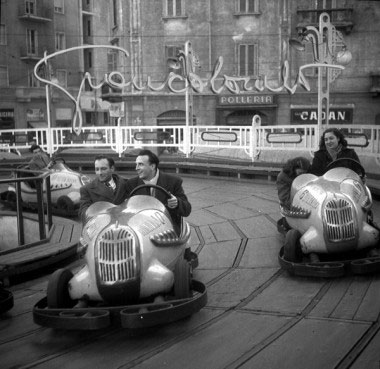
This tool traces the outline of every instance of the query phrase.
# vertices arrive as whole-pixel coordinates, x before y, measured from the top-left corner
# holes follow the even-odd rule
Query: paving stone
[[[297,314],[301,313],[317,294],[324,284],[323,280],[300,278],[291,277],[284,273],[274,281],[260,294],[253,299],[250,303],[245,306],[246,309],[252,309],[261,311],[276,312],[286,314]]]
[[[270,237],[251,239],[248,240],[244,253],[239,265],[241,267],[248,268],[246,267],[252,268],[257,267],[255,268],[271,267],[280,268],[277,257],[282,244],[281,235],[276,237]]]
[[[207,226],[200,226],[199,228],[203,238],[204,242],[205,243],[209,243],[216,242],[216,238],[209,225],[205,225]]]
[[[240,245],[240,240],[233,240],[231,241],[227,241],[215,243],[206,244],[202,249],[199,254],[199,267],[202,268],[212,269],[215,268],[225,268],[232,267],[237,253]]]
[[[218,223],[222,221],[225,221],[225,218],[220,217],[215,214],[203,209],[201,210],[193,211],[186,219],[189,223],[195,226],[199,226],[211,224]]]
[[[218,215],[226,219],[228,219],[233,220],[246,218],[251,217],[258,213],[255,211],[246,209],[233,203],[230,203],[226,204],[216,205],[208,208],[209,211]]]
[[[208,306],[223,308],[232,307],[237,305],[249,296],[253,292],[270,279],[277,270],[276,268],[250,269],[240,269],[240,268],[232,271],[216,283],[208,287]]]
[[[248,238],[255,238],[270,237],[278,233],[276,225],[272,223],[269,219],[264,216],[256,216],[244,219],[236,220],[236,224],[239,228],[244,234]]]
[[[285,317],[256,315],[237,312],[232,312],[224,318],[218,321],[211,326],[181,342],[179,342],[164,352],[157,354],[134,368],[171,368],[176,369],[189,367],[189,362],[192,368],[208,369],[225,368],[230,363],[237,359],[251,348],[255,346],[287,323],[289,319]],[[190,353],[184,356],[184,352]]]
[[[210,228],[216,239],[216,241],[223,241],[241,239],[241,237],[233,226],[228,222],[222,222],[224,223],[219,223],[211,225],[210,224]]]
[[[315,369],[335,368],[340,361],[350,350],[369,327],[369,325],[348,322],[308,319],[303,319],[299,323],[289,330],[270,345],[239,367],[239,369],[250,369],[254,368],[267,369],[277,368],[286,369],[300,368]]]

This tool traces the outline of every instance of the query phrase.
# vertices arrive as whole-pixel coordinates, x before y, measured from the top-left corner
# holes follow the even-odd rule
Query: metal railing
[[[164,148],[170,151],[179,151],[188,156],[195,152],[207,149],[224,150],[242,150],[254,162],[260,153],[267,151],[283,150],[288,151],[309,151],[311,155],[318,149],[321,133],[316,124],[303,125],[261,126],[258,119],[250,126],[125,126],[99,126],[83,127],[80,135],[76,135],[71,128],[56,127],[49,130],[45,128],[0,130],[0,146],[4,150],[24,150],[30,147],[31,142],[35,142],[43,148],[51,155],[59,150],[70,148],[110,148],[120,156],[128,149],[132,149],[144,147],[153,148]],[[370,125],[336,125],[330,124],[329,127],[337,127],[344,131],[348,144],[361,156],[380,158],[380,126]]]
[[[39,172],[38,177],[32,174],[37,172],[24,169],[13,169],[14,177],[10,178],[0,179],[0,185],[5,184],[14,184],[16,192],[16,212],[17,224],[18,246],[25,246],[24,214],[23,210],[21,188],[21,182],[28,181],[35,181],[36,189],[36,205],[38,216],[39,242],[47,238],[47,231],[51,230],[53,225],[52,216],[52,210],[50,186],[50,174],[45,172]],[[0,174],[4,174],[9,173],[9,169],[0,168]],[[45,187],[46,193],[44,197],[44,189]]]

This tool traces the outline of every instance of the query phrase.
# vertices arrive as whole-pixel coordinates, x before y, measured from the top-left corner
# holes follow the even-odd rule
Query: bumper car
[[[12,292],[3,288],[2,284],[0,282],[0,315],[4,313],[12,308],[14,304],[14,300]]]
[[[77,215],[79,207],[80,197],[80,187],[91,181],[90,178],[68,168],[62,158],[56,158],[52,163],[49,169],[43,170],[47,173],[50,173],[50,183],[52,210],[55,215],[72,217]],[[33,210],[37,209],[37,190],[34,181],[25,181],[21,183],[21,195],[23,207]],[[16,203],[16,190],[14,186],[9,186],[7,191],[1,194],[1,198],[5,204],[14,207]],[[29,171],[24,173],[29,177],[33,176],[33,172]],[[21,171],[28,170],[28,166],[24,166],[18,170]],[[46,183],[44,180],[44,186],[43,191],[46,195]]]
[[[186,317],[198,311],[207,304],[206,286],[192,278],[193,265],[196,263],[188,245],[190,234],[190,226],[182,220],[181,231],[177,233],[169,213],[163,204],[155,198],[147,195],[137,195],[136,191],[144,187],[153,187],[157,190],[164,191],[168,197],[172,196],[164,189],[155,185],[144,185],[136,188],[127,201],[118,206],[107,202],[96,202],[87,209],[85,222],[82,231],[80,253],[84,254],[85,264],[75,275],[69,269],[58,269],[52,274],[47,286],[47,295],[34,306],[33,313],[34,321],[39,325],[62,329],[93,330],[115,325],[130,329],[144,328],[169,323]]]
[[[373,220],[372,205],[372,196],[364,181],[365,173],[364,168],[357,162],[351,159],[338,159],[329,166],[327,171],[321,178],[311,174],[304,174],[299,176],[293,181],[291,191],[291,208],[281,208],[282,219],[278,223],[278,230],[285,235],[285,240],[278,257],[281,267],[293,275],[317,277],[335,277],[342,276],[347,273],[360,274],[374,273],[380,271],[380,243],[379,238],[380,230]]]

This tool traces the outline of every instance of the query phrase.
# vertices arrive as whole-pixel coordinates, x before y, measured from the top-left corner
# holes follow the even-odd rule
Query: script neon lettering
[[[223,58],[221,55],[216,61],[211,78],[208,80],[202,80],[202,78],[193,72],[191,66],[188,65],[186,59],[182,54],[181,59],[184,64],[184,76],[171,72],[167,76],[164,82],[154,86],[150,77],[147,78],[147,83],[138,85],[137,76],[132,76],[131,81],[126,81],[124,76],[119,71],[114,71],[104,75],[103,80],[96,84],[93,83],[93,78],[89,72],[85,73],[80,85],[77,97],[75,97],[57,83],[45,78],[41,77],[38,73],[42,65],[48,66],[48,60],[59,55],[76,50],[91,48],[105,48],[117,50],[124,54],[125,57],[129,57],[129,53],[121,47],[109,45],[84,45],[58,51],[49,55],[45,54],[43,58],[35,65],[34,74],[39,81],[52,86],[62,91],[75,105],[75,111],[73,119],[73,128],[75,133],[80,134],[82,125],[82,112],[80,102],[80,98],[84,89],[86,80],[92,89],[99,89],[106,84],[112,88],[123,90],[123,88],[130,87],[138,91],[148,90],[157,92],[163,90],[166,86],[172,93],[184,93],[188,86],[195,91],[199,93],[203,92],[207,85],[213,94],[221,94],[225,89],[234,94],[245,92],[256,91],[261,92],[266,89],[272,92],[280,92],[284,90],[288,91],[290,94],[294,94],[299,85],[310,92],[310,85],[302,71],[307,68],[329,68],[344,69],[344,67],[339,65],[317,63],[304,65],[299,68],[297,78],[292,86],[290,80],[289,63],[286,59],[281,69],[282,85],[274,86],[270,85],[266,76],[261,76],[257,79],[253,79],[249,77],[237,77],[225,75],[219,76],[223,66]],[[187,82],[183,88],[176,88],[174,82]]]

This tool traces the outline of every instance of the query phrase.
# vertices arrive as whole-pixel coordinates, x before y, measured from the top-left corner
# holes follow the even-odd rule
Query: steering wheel
[[[133,189],[130,194],[130,197],[134,196],[138,191],[144,188],[152,188],[157,189],[164,193],[167,198],[168,199],[172,197],[172,194],[168,191],[162,187],[154,184],[142,184],[144,185],[140,185]]]
[[[366,176],[365,170],[361,164],[357,161],[351,158],[339,158],[334,161],[330,163],[329,164],[326,169],[326,172],[331,169],[338,167],[345,167],[352,170],[358,174],[362,179]]]

